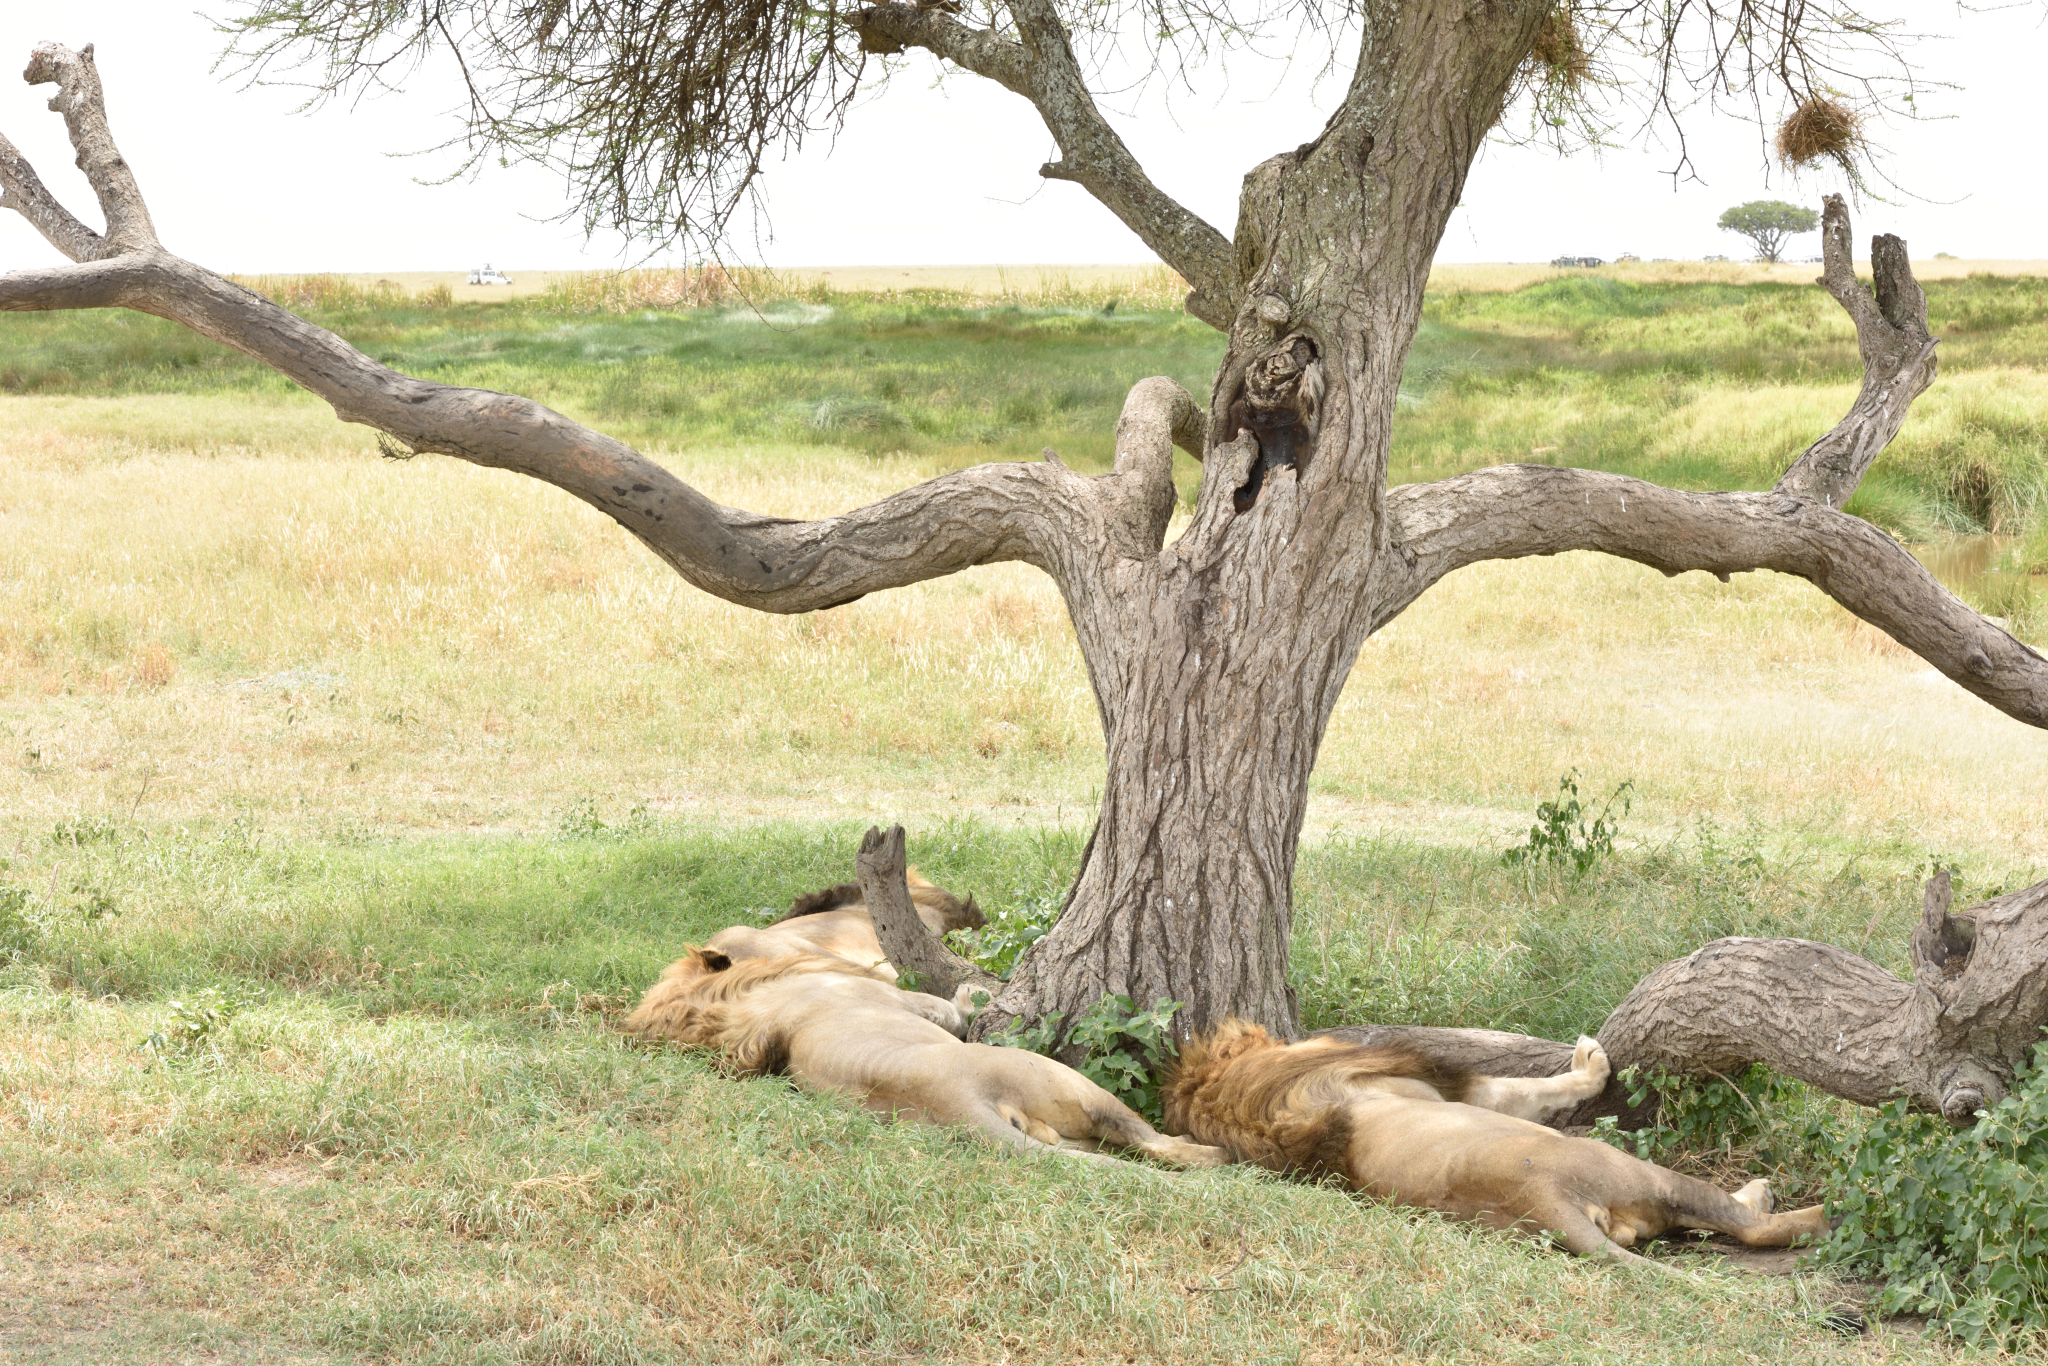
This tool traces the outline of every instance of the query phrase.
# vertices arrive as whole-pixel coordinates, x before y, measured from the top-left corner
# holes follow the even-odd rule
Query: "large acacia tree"
[[[1676,115],[1696,86],[1753,100],[1815,98],[1863,56],[1893,58],[1888,34],[1839,0],[1282,0],[1263,14],[1337,39],[1343,94],[1321,131],[1246,172],[1234,234],[1210,226],[1151,182],[1091,95],[1089,54],[1120,33],[1143,32],[1160,50],[1245,36],[1254,19],[1213,0],[926,0],[860,6],[829,0],[251,0],[236,40],[255,62],[312,61],[315,83],[334,92],[381,80],[427,52],[453,49],[469,86],[471,148],[555,159],[593,218],[657,236],[721,229],[773,148],[829,121],[877,60],[918,48],[1030,101],[1061,150],[1040,174],[1082,185],[1189,282],[1188,310],[1229,337],[1206,406],[1165,378],[1136,384],[1117,427],[1113,472],[1086,478],[1052,457],[954,472],[840,516],[798,522],[720,506],[623,444],[521,397],[415,380],[159,245],[138,183],[112,142],[90,49],[37,48],[26,79],[49,84],[107,224],[97,233],[56,202],[16,151],[0,139],[0,201],[23,214],[72,263],[0,276],[0,308],[132,308],[175,320],[264,362],[403,446],[541,478],[606,512],[699,589],[764,612],[808,612],[991,561],[1022,560],[1052,576],[1066,600],[1100,711],[1108,765],[1098,820],[1062,918],[1000,991],[985,1021],[1086,1008],[1107,992],[1181,999],[1193,1028],[1239,1014],[1291,1032],[1297,1016],[1287,977],[1291,884],[1309,777],[1330,716],[1363,642],[1452,570],[1484,560],[1597,549],[1675,573],[1778,570],[1807,580],[2018,722],[2048,726],[2048,661],[1951,595],[1890,537],[1839,510],[1935,375],[1935,348],[1902,242],[1875,239],[1875,293],[1856,280],[1846,207],[1827,203],[1824,283],[1855,323],[1867,378],[1849,414],[1800,453],[1770,492],[1688,493],[1610,474],[1518,464],[1390,490],[1386,477],[1395,400],[1433,256],[1475,156],[1520,96],[1540,133],[1598,117],[1586,96],[1633,87],[1650,114]],[[1723,1069],[1757,1058],[1859,1099],[1903,1091],[1954,1116],[1997,1092],[2048,1014],[2048,883],[1955,921],[1930,893],[1923,981],[1905,984],[1843,951],[1786,941],[1729,941],[1659,971],[1604,1031],[1617,1059]],[[969,970],[885,909],[884,942],[943,986]],[[1174,447],[1203,463],[1193,519],[1169,545]],[[1556,1065],[1538,1044],[1468,1035],[1438,1044],[1515,1055],[1515,1068]],[[898,852],[879,841],[862,859],[880,900]]]

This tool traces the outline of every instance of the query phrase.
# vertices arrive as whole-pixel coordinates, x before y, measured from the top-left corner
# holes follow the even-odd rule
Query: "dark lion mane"
[[[1280,1171],[1345,1174],[1350,1122],[1344,1106],[1335,1103],[1348,1083],[1382,1077],[1400,1077],[1425,1082],[1449,1101],[1462,1100],[1472,1079],[1465,1070],[1445,1066],[1414,1049],[1398,1045],[1371,1046],[1323,1037],[1292,1044],[1274,1038],[1258,1025],[1231,1019],[1210,1035],[1189,1041],[1161,1087],[1161,1097],[1168,1131],[1229,1149],[1239,1159]]]
[[[851,906],[864,906],[863,892],[857,883],[843,883],[801,895],[794,899],[788,911],[771,923],[778,923],[806,916],[828,912]]]

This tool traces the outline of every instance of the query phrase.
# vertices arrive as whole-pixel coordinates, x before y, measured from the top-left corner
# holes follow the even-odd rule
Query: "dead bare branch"
[[[35,49],[23,78],[31,85],[53,83],[59,87],[48,108],[63,115],[80,167],[97,196],[107,224],[101,255],[158,249],[159,244],[138,184],[111,136],[91,44],[77,53],[56,44],[42,44]]]
[[[899,972],[915,973],[920,991],[950,1000],[962,984],[986,990],[991,998],[1001,993],[1003,982],[953,951],[920,918],[908,892],[904,828],[895,824],[886,833],[872,826],[864,836],[856,860],[857,876],[866,908],[883,949]]]
[[[1844,505],[1870,466],[1895,437],[1912,402],[1931,384],[1937,371],[1936,342],[1928,332],[1925,295],[1912,274],[1904,241],[1890,234],[1874,237],[1872,254],[1875,295],[1856,278],[1851,255],[1853,240],[1847,207],[1839,195],[1825,198],[1823,219],[1824,271],[1821,281],[1855,323],[1865,374],[1860,394],[1844,419],[1794,461],[1776,485],[1777,493],[1818,500],[1836,509]]]

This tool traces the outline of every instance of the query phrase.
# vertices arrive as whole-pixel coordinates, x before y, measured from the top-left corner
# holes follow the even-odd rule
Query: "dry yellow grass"
[[[1811,284],[1821,272],[1818,263],[1800,261],[1769,264],[1746,260],[1717,261],[1669,260],[1614,264],[1588,269],[1565,269],[1539,263],[1437,264],[1430,274],[1431,291],[1508,292],[1560,276],[1603,276],[1638,284],[1755,284],[1760,283]],[[1924,281],[1964,278],[1975,273],[2006,276],[2048,275],[2048,260],[1934,258],[1912,262],[1916,277]],[[1857,270],[1868,277],[1869,261],[1857,260]]]
[[[802,618],[768,618],[693,591],[595,512],[539,484],[437,458],[390,465],[313,403],[156,397],[146,400],[7,398],[0,407],[0,799],[17,834],[95,811],[177,822],[248,810],[289,828],[540,828],[575,799],[732,819],[774,814],[913,819],[963,811],[1032,822],[1085,819],[1101,774],[1096,716],[1056,591],[1031,569],[1001,565]],[[2048,858],[2048,738],[2001,717],[1853,621],[1804,583],[1769,575],[1668,582],[1631,564],[1574,556],[1469,570],[1448,581],[1368,646],[1335,718],[1314,787],[1312,829],[1394,830],[1464,843],[1514,830],[1563,770],[1577,765],[1598,785],[1635,778],[1638,830],[1670,829],[1701,813],[1830,840],[1875,839],[2016,863]],[[787,449],[661,455],[721,502],[810,516],[864,501],[923,477],[916,461]]]
[[[1058,264],[792,266],[772,272],[795,289],[814,285],[841,292],[947,291],[978,298],[1109,289],[1152,289],[1164,269],[1156,263]],[[1716,262],[1675,260],[1606,265],[1592,270],[1563,270],[1544,263],[1438,263],[1430,272],[1432,291],[1507,292],[1562,275],[1601,275],[1641,284],[1692,283],[1813,283],[1819,266],[1802,262],[1766,264],[1742,260]],[[602,271],[505,268],[514,281],[512,286],[468,286],[467,270],[357,273],[343,278],[370,288],[385,280],[412,294],[447,285],[456,302],[496,302],[533,296]],[[1914,262],[1915,275],[1922,280],[1958,279],[1973,274],[2048,275],[2048,260],[1934,258]],[[1858,269],[1868,274],[1868,261],[1858,261]]]

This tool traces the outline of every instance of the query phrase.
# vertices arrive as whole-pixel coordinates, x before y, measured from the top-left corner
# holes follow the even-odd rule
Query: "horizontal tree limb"
[[[1386,500],[1392,549],[1375,618],[1388,621],[1446,573],[1476,562],[1592,549],[1644,563],[1671,575],[1699,569],[1721,576],[1767,568],[1807,579],[1858,617],[1876,626],[1973,694],[2017,720],[2048,728],[2048,660],[1957,598],[1897,542],[1870,524],[1819,503],[1779,492],[1685,492],[1602,471],[1510,464],[1436,482],[1392,488]]]
[[[0,311],[120,306],[165,317],[256,358],[331,403],[338,417],[386,432],[415,451],[440,453],[538,478],[575,495],[618,521],[693,584],[729,601],[770,612],[805,612],[989,562],[1024,559],[1062,578],[1081,570],[1091,528],[1100,536],[1104,515],[1092,481],[1054,464],[995,463],[944,475],[852,512],[810,522],[767,517],[718,505],[629,446],[523,397],[420,380],[389,370],[333,335],[235,284],[167,253],[133,253],[106,261],[0,275]]]

